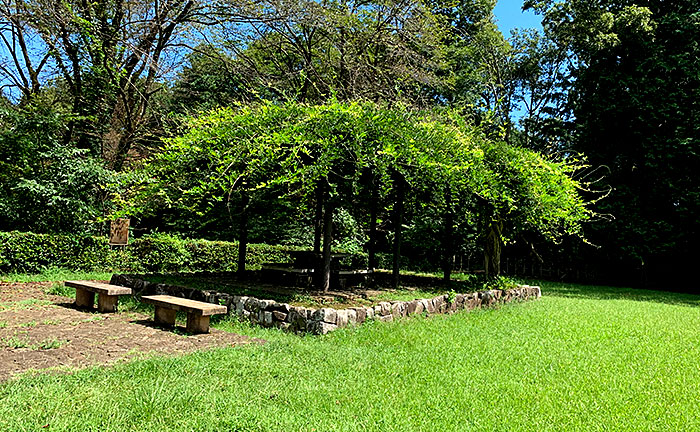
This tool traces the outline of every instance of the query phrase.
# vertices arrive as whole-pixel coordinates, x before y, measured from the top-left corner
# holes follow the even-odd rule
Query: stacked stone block
[[[517,288],[506,290],[490,290],[466,294],[442,295],[427,299],[417,299],[410,301],[400,301],[382,302],[370,307],[353,307],[345,309],[321,308],[317,309],[293,306],[284,303],[247,296],[235,296],[222,292],[207,290],[195,290],[173,285],[151,283],[132,275],[114,275],[110,283],[132,288],[137,295],[162,294],[173,295],[227,306],[230,314],[234,314],[240,318],[265,327],[274,327],[302,333],[325,334],[338,328],[360,325],[369,320],[377,320],[387,322],[416,315],[428,315],[452,313],[457,311],[491,307],[503,303],[536,299],[541,296],[540,287],[524,285]]]

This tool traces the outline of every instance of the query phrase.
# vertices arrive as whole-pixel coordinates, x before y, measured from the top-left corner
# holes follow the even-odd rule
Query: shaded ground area
[[[53,368],[79,368],[100,364],[108,364],[138,356],[158,354],[175,354],[216,347],[231,346],[261,341],[214,329],[208,334],[188,335],[179,327],[174,330],[165,330],[152,326],[152,316],[144,312],[122,312],[114,314],[100,314],[96,312],[78,310],[73,307],[73,299],[47,293],[55,283],[0,283],[0,382],[16,374],[31,370]]]
[[[292,305],[312,308],[331,307],[338,309],[353,307],[365,307],[374,305],[381,301],[390,301],[399,300],[408,301],[418,298],[430,298],[447,293],[451,290],[462,293],[474,292],[478,287],[464,281],[453,281],[446,285],[441,279],[433,277],[402,275],[400,289],[389,289],[390,272],[380,271],[375,274],[375,284],[370,288],[359,286],[340,290],[320,291],[293,286],[282,280],[271,281],[260,271],[249,272],[247,280],[239,280],[235,273],[187,273],[167,275],[161,274],[135,275],[140,279],[155,283],[160,283],[199,290],[212,290],[234,295],[251,296],[261,299],[268,299]]]

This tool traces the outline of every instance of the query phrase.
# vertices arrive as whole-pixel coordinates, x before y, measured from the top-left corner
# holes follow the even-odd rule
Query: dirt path
[[[181,331],[163,330],[152,325],[152,317],[137,313],[124,312],[109,314],[78,310],[73,307],[73,299],[45,293],[54,283],[0,283],[0,383],[21,372],[51,368],[63,369],[78,368],[101,364],[108,364],[142,355],[185,353],[215,347],[232,346],[261,341],[235,334],[212,329],[209,334],[195,335],[186,335]]]

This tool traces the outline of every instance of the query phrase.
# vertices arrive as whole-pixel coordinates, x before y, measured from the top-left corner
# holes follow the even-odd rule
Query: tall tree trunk
[[[484,252],[485,268],[486,278],[494,278],[500,275],[500,261],[502,246],[502,236],[503,222],[498,216],[489,222]]]
[[[450,281],[452,268],[453,247],[453,243],[452,239],[453,235],[453,227],[454,221],[452,207],[452,197],[451,188],[448,184],[445,189],[445,203],[444,226],[443,249],[443,281]]]
[[[245,279],[246,261],[248,237],[248,210],[249,198],[246,194],[241,199],[241,205],[239,219],[239,239],[238,252],[237,275],[240,280]]]
[[[377,240],[377,222],[378,200],[379,200],[378,193],[378,188],[372,183],[372,188],[370,202],[370,221],[369,232],[368,255],[368,267],[373,270],[377,268],[376,244]]]
[[[322,268],[321,276],[319,279],[320,284],[319,288],[325,292],[329,290],[330,286],[331,264],[331,251],[333,228],[333,213],[334,209],[331,200],[325,198],[325,210],[323,220],[323,245]]]
[[[392,282],[393,289],[398,289],[400,280],[400,268],[399,266],[403,219],[405,187],[405,181],[397,176],[396,185],[396,197],[394,213],[394,230],[393,259]]]
[[[324,192],[323,183],[319,182],[316,188],[316,199],[315,206],[316,204],[314,219],[314,251],[317,255],[321,253],[321,242],[323,231],[323,214],[324,196]]]

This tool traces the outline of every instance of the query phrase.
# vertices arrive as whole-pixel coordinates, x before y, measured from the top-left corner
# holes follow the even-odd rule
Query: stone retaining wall
[[[135,296],[158,294],[165,294],[218,304],[226,305],[230,313],[265,327],[273,327],[315,334],[325,334],[340,327],[351,325],[358,325],[368,320],[392,321],[399,318],[422,314],[429,315],[451,313],[460,310],[471,310],[476,308],[491,307],[497,304],[539,298],[541,294],[540,287],[524,285],[514,289],[504,290],[490,290],[467,294],[443,295],[428,299],[418,299],[410,301],[401,301],[381,302],[371,307],[355,307],[344,309],[322,308],[317,309],[293,306],[271,300],[263,300],[247,296],[237,296],[213,290],[199,290],[173,285],[152,283],[142,279],[137,275],[115,274],[109,283],[133,288]]]

